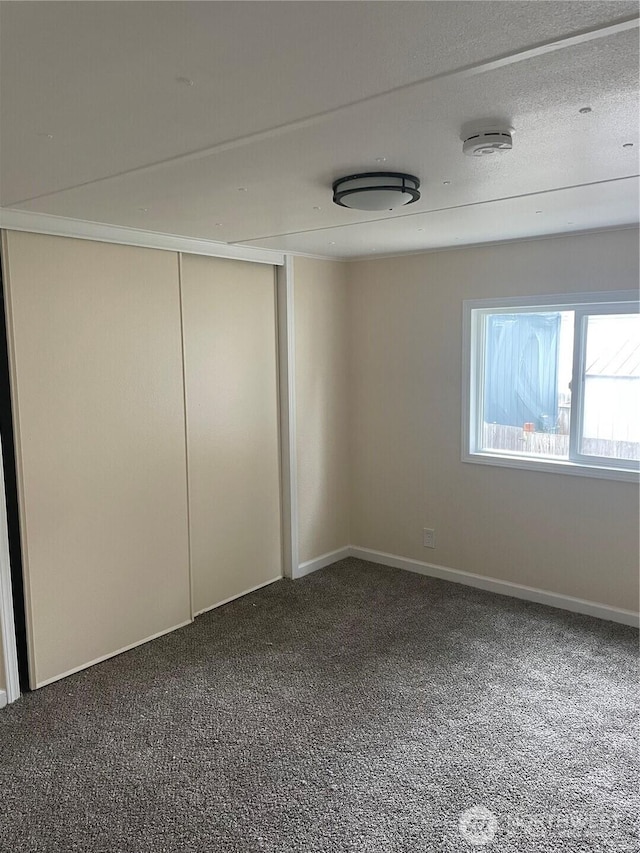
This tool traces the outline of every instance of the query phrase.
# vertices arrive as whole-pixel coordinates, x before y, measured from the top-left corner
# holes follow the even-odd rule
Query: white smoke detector
[[[512,149],[512,142],[513,128],[507,127],[484,127],[466,135],[463,141],[463,154],[470,156],[483,156],[508,151]]]

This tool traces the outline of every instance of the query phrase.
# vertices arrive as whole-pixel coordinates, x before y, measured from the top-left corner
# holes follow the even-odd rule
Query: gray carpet
[[[637,632],[629,628],[350,559],[296,582],[282,581],[197,619],[193,625],[31,694],[0,713],[0,850],[15,853],[148,853],[411,853],[476,851],[637,851]]]

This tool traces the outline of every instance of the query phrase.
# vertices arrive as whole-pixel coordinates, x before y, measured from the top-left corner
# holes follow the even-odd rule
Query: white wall
[[[350,319],[349,324],[352,352],[351,417],[351,544],[628,609],[638,609],[638,488],[634,484],[582,477],[475,465],[461,462],[462,303],[463,299],[638,288],[638,232],[627,230],[358,262],[349,265]],[[437,548],[433,551],[422,547],[422,527],[436,528]]]
[[[349,545],[349,387],[349,348],[347,263],[298,258],[294,260],[295,349],[299,542],[299,562],[302,563]]]

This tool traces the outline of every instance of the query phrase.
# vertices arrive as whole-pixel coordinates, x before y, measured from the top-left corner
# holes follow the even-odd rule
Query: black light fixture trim
[[[415,176],[406,173],[392,172],[370,172],[354,174],[337,179],[332,185],[333,193],[333,203],[351,209],[349,205],[343,204],[342,199],[356,193],[388,191],[412,195],[411,201],[406,202],[403,206],[414,203],[420,199],[420,180]],[[367,187],[360,187],[342,190],[338,189],[345,184],[352,181],[369,178],[380,179],[380,183]],[[383,183],[384,178],[393,178],[398,179],[402,182],[397,185]]]

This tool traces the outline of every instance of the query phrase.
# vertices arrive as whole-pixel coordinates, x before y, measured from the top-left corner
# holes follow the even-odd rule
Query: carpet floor
[[[637,630],[348,558],[299,582],[281,581],[198,618],[192,625],[26,696],[0,713],[0,850],[14,853],[421,853],[483,850],[526,853],[638,850],[638,757]]]

